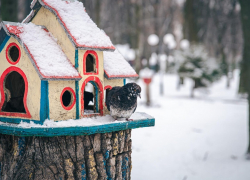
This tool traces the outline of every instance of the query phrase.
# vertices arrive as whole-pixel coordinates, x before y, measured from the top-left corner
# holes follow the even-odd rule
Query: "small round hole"
[[[17,47],[16,46],[12,46],[11,48],[10,46],[9,53],[10,59],[14,62],[16,62],[18,60],[19,56],[19,51]]]
[[[6,57],[8,62],[13,65],[17,64],[19,62],[21,55],[20,49],[18,45],[15,43],[10,43],[7,48],[6,51]]]
[[[71,105],[73,98],[72,97],[72,93],[67,90],[63,93],[62,98],[63,105],[66,107],[69,107]]]
[[[76,98],[75,94],[73,89],[69,87],[65,87],[67,88],[64,88],[61,94],[61,101],[62,107],[66,110],[71,110],[75,104]]]

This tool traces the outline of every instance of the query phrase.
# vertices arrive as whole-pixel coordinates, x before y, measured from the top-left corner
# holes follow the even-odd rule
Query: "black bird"
[[[126,118],[126,120],[129,120],[130,116],[134,113],[137,107],[137,99],[138,95],[140,98],[141,88],[141,87],[135,83],[129,83],[121,87],[113,87],[110,91],[107,98],[106,103],[107,107],[110,112],[111,115],[116,121],[118,117],[122,118]]]

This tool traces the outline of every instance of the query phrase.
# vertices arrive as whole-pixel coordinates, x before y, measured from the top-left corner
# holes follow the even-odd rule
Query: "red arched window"
[[[31,118],[31,116],[27,106],[28,81],[27,80],[26,76],[22,70],[16,67],[13,67],[13,66],[6,69],[1,76],[0,81],[1,100],[0,105],[0,115],[19,117]]]
[[[96,52],[91,50],[89,50],[85,52],[83,59],[83,74],[86,75],[98,75],[99,69],[99,63],[98,56]]]
[[[85,113],[86,107],[85,108],[86,103],[84,103],[87,98],[83,96],[88,94],[85,91],[85,86],[88,84],[86,83],[91,83],[93,85],[94,89],[94,93],[92,97],[94,98],[95,102],[94,106],[95,110],[94,114],[98,114],[103,115],[103,87],[101,82],[99,78],[98,77],[90,76],[83,82],[81,89],[81,115],[82,117],[92,115],[90,114],[92,113],[88,114]]]

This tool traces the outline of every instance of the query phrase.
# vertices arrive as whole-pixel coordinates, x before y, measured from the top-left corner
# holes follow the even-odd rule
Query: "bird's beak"
[[[141,98],[141,94],[139,92],[138,96]]]

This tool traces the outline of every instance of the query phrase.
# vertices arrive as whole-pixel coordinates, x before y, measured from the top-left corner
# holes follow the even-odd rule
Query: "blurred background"
[[[133,130],[133,160],[132,179],[155,180],[167,179],[176,180],[250,180],[249,114],[250,84],[250,2],[246,0],[107,0],[82,0],[87,12],[96,24],[105,31],[120,52],[136,71],[140,75],[140,79],[128,80],[126,82],[134,81],[142,87],[142,97],[139,101],[137,111],[145,112],[155,117],[156,121],[156,127]],[[29,13],[31,0],[0,0],[0,21],[8,21],[21,22]]]

